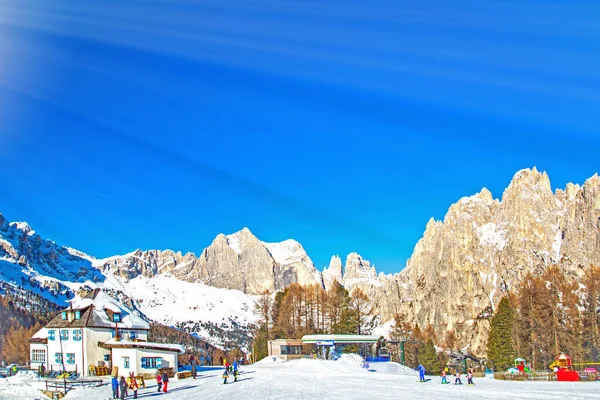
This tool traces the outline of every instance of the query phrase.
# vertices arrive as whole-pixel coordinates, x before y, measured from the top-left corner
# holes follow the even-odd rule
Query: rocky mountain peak
[[[521,196],[528,199],[538,197],[545,197],[552,196],[552,191],[549,177],[546,172],[540,173],[534,166],[533,169],[524,169],[517,172],[506,189],[503,194],[502,200]]]

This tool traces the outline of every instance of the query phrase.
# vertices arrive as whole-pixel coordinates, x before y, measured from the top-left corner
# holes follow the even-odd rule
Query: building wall
[[[297,339],[277,339],[275,340],[268,341],[268,356],[278,357],[282,359],[287,360],[303,358],[305,356],[302,354],[297,354],[292,355],[288,354],[282,354],[281,346],[302,346],[304,341]]]
[[[108,328],[84,328],[84,339],[86,344],[85,349],[85,376],[89,376],[89,366],[111,366],[110,361],[105,361],[105,355],[110,356],[110,350],[98,346],[98,342],[108,342],[112,337],[112,329]]]
[[[36,343],[30,344],[30,361],[32,357],[32,350],[46,350],[46,356],[45,368],[49,370],[62,370],[63,364],[56,361],[56,353],[63,353],[64,368],[68,371],[77,371],[85,376],[89,376],[89,366],[111,366],[110,361],[105,362],[105,355],[111,356],[110,350],[98,346],[98,342],[105,342],[109,340],[113,337],[113,329],[109,328],[43,328],[45,336],[49,339],[47,345]],[[134,330],[137,334],[137,339],[141,341],[146,341],[148,331],[135,329],[127,330],[128,331]],[[82,338],[78,341],[74,340],[74,330],[82,330]],[[68,338],[63,341],[60,333],[64,331],[68,332]],[[74,354],[74,362],[70,364],[67,354]],[[40,363],[31,362],[31,368],[38,368]],[[49,331],[54,331],[54,340],[50,340]]]
[[[72,329],[45,328],[48,339],[47,368],[53,370],[60,370],[64,367],[66,371],[76,371],[81,373],[83,370],[82,357],[84,353],[85,343],[82,335],[82,339],[78,341],[74,340],[74,330],[81,330],[83,335],[83,329],[80,328]],[[62,353],[64,358],[62,363],[56,359],[56,353]],[[54,340],[50,340],[48,333],[50,331],[55,331]],[[61,332],[67,332],[67,338],[64,340],[61,339]],[[67,355],[70,354],[74,354],[74,358],[69,359]],[[72,359],[73,363],[69,363]]]
[[[31,361],[30,366],[32,369],[36,369],[40,367],[43,364],[46,369],[48,369],[48,351],[47,346],[46,344],[38,343],[31,343],[30,346],[30,352],[29,357]],[[45,363],[33,362],[33,350],[40,350],[44,351],[45,355]]]
[[[158,368],[142,368],[142,358],[147,357],[161,357],[161,368],[166,368],[173,367],[175,372],[177,372],[178,366],[178,353],[176,352],[157,350],[129,348],[113,348],[112,353],[113,365],[118,367],[118,371],[119,375],[126,376],[132,372],[136,375],[150,375],[155,376],[158,372]],[[125,368],[124,357],[129,357],[129,368]]]

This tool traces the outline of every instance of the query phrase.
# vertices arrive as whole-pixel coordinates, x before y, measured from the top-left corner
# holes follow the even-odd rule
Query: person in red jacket
[[[162,387],[162,377],[160,373],[158,373],[156,377],[157,384],[158,388],[157,392],[160,392]]]

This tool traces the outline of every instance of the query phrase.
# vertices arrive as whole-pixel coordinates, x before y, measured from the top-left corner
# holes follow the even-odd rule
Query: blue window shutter
[[[146,364],[146,358],[142,358],[141,361],[141,367],[143,368],[147,368],[146,366],[147,362]]]
[[[156,362],[157,368],[161,368],[162,363],[162,359],[161,358],[157,358]]]

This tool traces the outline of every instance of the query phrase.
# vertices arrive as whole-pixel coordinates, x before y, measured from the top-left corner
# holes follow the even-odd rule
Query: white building
[[[184,349],[182,345],[144,342],[134,342],[126,340],[117,341],[113,339],[101,345],[101,347],[111,350],[111,357],[114,365],[119,367],[119,374],[125,376],[133,372],[135,376],[144,375],[150,375],[155,376],[158,372],[159,368],[173,368],[174,372],[177,372],[178,366],[178,354],[183,353]]]
[[[70,307],[64,310],[33,336],[30,341],[31,368],[36,368],[43,364],[47,370],[59,370],[76,371],[86,376],[90,375],[90,366],[118,366],[120,376],[125,372],[148,373],[156,373],[157,365],[174,367],[177,371],[177,354],[184,350],[179,346],[147,343],[149,324],[136,313],[131,311],[121,303],[115,300],[106,293],[96,289],[86,297],[73,300]],[[145,347],[139,346],[145,343]],[[127,350],[128,354],[122,353]]]

